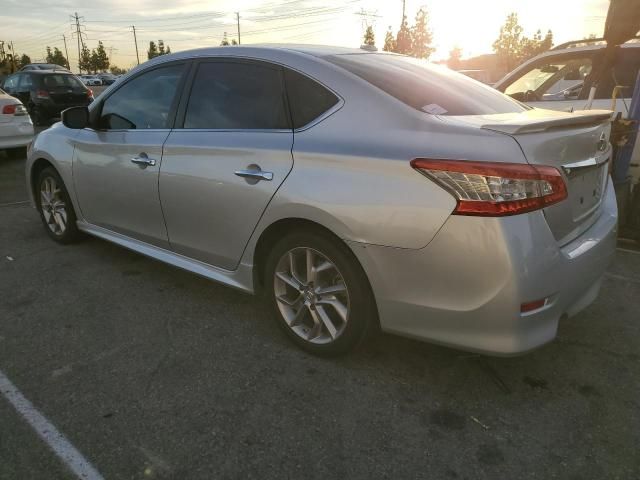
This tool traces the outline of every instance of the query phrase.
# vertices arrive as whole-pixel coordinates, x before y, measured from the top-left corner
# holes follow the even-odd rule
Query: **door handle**
[[[237,176],[245,178],[259,181],[260,180],[264,180],[269,181],[273,180],[273,173],[260,170],[250,169],[245,170],[238,170],[234,172]]]
[[[156,164],[156,160],[148,157],[145,153],[141,153],[139,156],[131,158],[131,162],[136,164],[144,168],[144,167],[149,166],[155,166]]]

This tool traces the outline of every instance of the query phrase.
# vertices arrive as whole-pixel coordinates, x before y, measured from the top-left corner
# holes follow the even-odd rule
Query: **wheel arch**
[[[29,183],[30,192],[35,205],[37,206],[37,198],[36,194],[37,190],[37,181],[40,174],[43,170],[49,167],[53,168],[56,172],[60,173],[54,164],[49,160],[43,157],[40,157],[35,160],[31,166],[28,179]]]

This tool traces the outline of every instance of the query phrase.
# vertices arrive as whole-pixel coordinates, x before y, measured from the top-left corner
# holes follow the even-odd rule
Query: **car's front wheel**
[[[60,176],[54,168],[49,167],[42,170],[37,181],[36,200],[38,209],[43,223],[49,236],[58,243],[66,244],[77,240],[81,235],[76,224],[76,216],[66,188]]]
[[[352,253],[343,242],[322,231],[309,230],[290,234],[280,240],[273,248],[266,262],[265,275],[266,298],[278,323],[289,337],[299,346],[305,350],[318,355],[336,355],[348,352],[359,344],[376,323],[376,308],[366,275]]]

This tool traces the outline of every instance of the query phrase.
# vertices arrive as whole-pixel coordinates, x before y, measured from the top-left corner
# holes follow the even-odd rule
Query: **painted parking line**
[[[78,478],[88,480],[104,480],[104,478],[90,463],[66,438],[54,425],[49,422],[17,388],[6,376],[1,370],[0,373],[0,392],[12,405],[15,409],[29,424],[59,458]]]
[[[26,200],[28,201],[22,201],[5,203],[1,203],[0,206],[1,207],[5,207],[21,205],[26,205],[30,203],[30,201]]]
[[[640,251],[638,250],[634,250],[618,247],[617,246],[617,250],[620,251],[627,253],[638,254],[640,254]]]

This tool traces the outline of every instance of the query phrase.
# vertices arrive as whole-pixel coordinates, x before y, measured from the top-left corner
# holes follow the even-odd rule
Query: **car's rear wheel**
[[[266,298],[279,325],[296,344],[305,350],[318,355],[336,355],[348,352],[357,346],[370,331],[375,323],[376,315],[375,303],[365,274],[352,253],[344,243],[321,231],[301,231],[286,236],[275,245],[267,259],[265,271],[265,288]]]
[[[76,216],[67,191],[61,178],[54,168],[49,167],[42,170],[37,181],[36,200],[39,212],[43,223],[49,236],[58,243],[66,244],[77,240],[81,235],[76,224]]]

